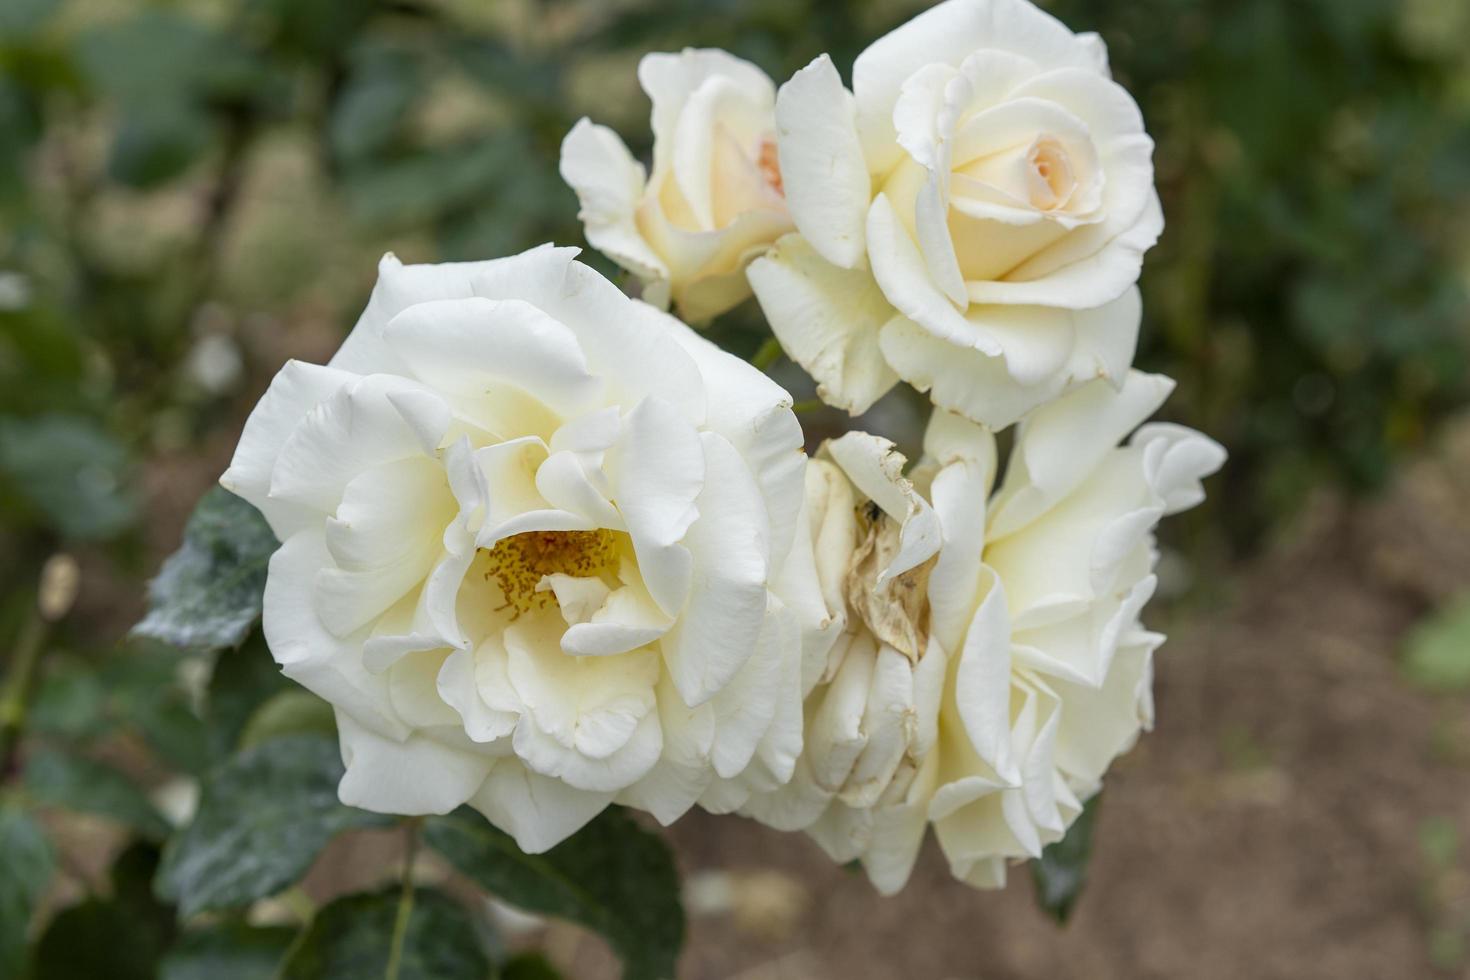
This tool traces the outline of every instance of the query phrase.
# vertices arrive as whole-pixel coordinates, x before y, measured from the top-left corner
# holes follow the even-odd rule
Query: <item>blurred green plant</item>
[[[1402,662],[1404,673],[1412,683],[1427,690],[1442,693],[1453,693],[1470,689],[1470,594],[1451,602],[1419,622],[1406,638]]]

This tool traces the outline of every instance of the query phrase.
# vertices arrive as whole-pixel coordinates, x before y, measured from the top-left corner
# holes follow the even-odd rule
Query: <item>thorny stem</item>
[[[418,849],[421,819],[415,818],[405,823],[406,843],[402,874],[402,888],[394,926],[385,976],[385,980],[398,980],[405,941],[414,903],[414,893],[413,872]]]

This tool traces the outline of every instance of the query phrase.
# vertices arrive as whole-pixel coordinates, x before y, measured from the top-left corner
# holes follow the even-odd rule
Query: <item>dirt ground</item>
[[[906,891],[891,900],[878,897],[862,877],[834,866],[804,836],[779,834],[738,818],[691,814],[669,831],[691,891],[691,929],[680,970],[684,980],[998,980],[1042,977],[1343,980],[1470,976],[1470,860],[1470,697],[1419,692],[1405,682],[1397,660],[1403,633],[1438,603],[1470,588],[1470,420],[1449,430],[1436,451],[1408,468],[1382,499],[1350,506],[1320,500],[1290,536],[1230,576],[1219,607],[1174,618],[1157,664],[1158,727],[1109,775],[1089,886],[1070,925],[1059,929],[1034,908],[1027,869],[1018,868],[1004,892],[978,893],[953,882],[931,840]],[[188,504],[230,452],[225,442],[202,454],[157,466],[153,473],[154,541],[161,555],[173,547]],[[600,942],[570,926],[555,925],[524,938],[545,946],[570,979],[615,978],[615,963]],[[1421,840],[1435,827],[1461,843],[1459,856],[1431,861]],[[352,842],[343,842],[314,878],[358,864]],[[294,345],[309,357],[320,340],[297,335]]]

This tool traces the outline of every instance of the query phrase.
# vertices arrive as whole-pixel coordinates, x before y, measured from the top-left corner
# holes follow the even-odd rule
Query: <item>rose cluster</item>
[[[653,158],[647,171],[612,131],[583,119],[564,139],[560,171],[579,197],[588,240],[642,282],[635,300],[558,247],[477,263],[406,266],[387,256],[365,313],[328,366],[287,363],[249,419],[223,485],[260,508],[280,540],[265,590],[265,638],[285,672],[334,706],[346,770],[339,792],[345,803],[392,814],[430,814],[470,804],[532,853],[556,845],[613,802],[671,822],[695,805],[809,833],[836,861],[860,860],[881,892],[902,888],[930,824],[957,878],[983,888],[1002,884],[1007,864],[1062,838],[1117,756],[1152,724],[1151,658],[1163,639],[1140,622],[1155,585],[1157,521],[1202,500],[1201,480],[1224,463],[1219,445],[1181,426],[1148,422],[1173,382],[1131,369],[1141,312],[1135,280],[1162,223],[1143,118],[1109,74],[1103,46],[1020,0],[948,0],[871,45],[853,64],[851,91],[824,55],[778,88],[759,68],[718,50],[647,55],[638,76],[652,103]],[[822,400],[857,415],[902,379],[934,402],[920,458],[911,465],[886,438],[853,430],[808,455],[790,395],[750,364],[715,347],[663,308],[698,324],[753,294],[785,352],[812,375]],[[1003,465],[995,434],[1018,421]]]

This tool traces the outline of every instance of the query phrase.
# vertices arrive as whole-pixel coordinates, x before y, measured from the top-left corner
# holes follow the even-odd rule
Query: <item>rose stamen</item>
[[[544,576],[560,574],[581,578],[615,578],[621,551],[618,532],[602,528],[588,531],[529,531],[502,539],[486,551],[489,561],[485,576],[497,583],[507,602],[497,610],[514,609],[514,615],[547,608],[558,603],[553,590],[536,591]]]

